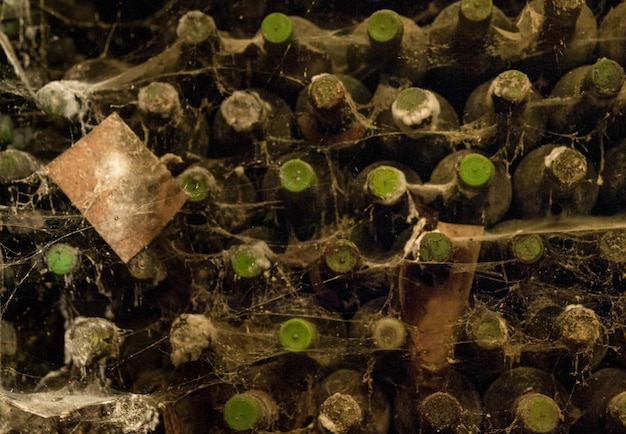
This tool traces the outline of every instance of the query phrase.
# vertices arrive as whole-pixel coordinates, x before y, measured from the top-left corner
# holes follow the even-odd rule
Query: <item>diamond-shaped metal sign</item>
[[[88,134],[47,165],[48,175],[63,191],[123,261],[127,262],[160,233],[186,201],[188,197],[165,166],[143,143],[117,114],[113,113]]]

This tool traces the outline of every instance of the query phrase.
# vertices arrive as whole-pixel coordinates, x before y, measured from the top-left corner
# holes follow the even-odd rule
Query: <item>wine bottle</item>
[[[539,218],[562,215],[580,215],[588,214],[593,207],[599,194],[598,175],[593,163],[580,152],[572,148],[556,144],[546,144],[528,153],[520,162],[513,175],[513,191],[517,212],[525,218]]]
[[[554,81],[571,69],[585,64],[591,61],[596,47],[597,39],[597,22],[593,13],[584,1],[576,0],[561,1],[557,0],[532,0],[520,12],[516,20],[520,38],[518,49],[521,56],[521,62],[516,68],[528,73],[532,81],[541,76],[545,80]]]
[[[483,83],[474,89],[466,101],[463,113],[463,132],[470,134],[472,147],[486,152],[490,155],[498,154],[508,161],[527,153],[538,146],[543,136],[546,125],[546,118],[541,105],[543,98],[533,86],[526,74],[517,70],[506,70],[491,80]]]
[[[391,424],[391,405],[387,396],[375,383],[370,386],[364,381],[362,373],[356,370],[340,369],[333,372],[322,380],[316,387],[314,394],[314,399],[318,406],[317,425],[320,432],[342,434],[355,433],[382,434],[388,432]]]
[[[550,100],[561,103],[549,111],[548,126],[551,131],[560,134],[577,134],[582,136],[590,133],[600,134],[603,124],[605,129],[613,120],[618,98],[624,84],[625,76],[622,66],[610,59],[600,58],[594,63],[575,68],[562,76],[553,87],[550,93]]]
[[[369,123],[359,111],[353,97],[340,77],[334,74],[321,74],[313,77],[308,87],[299,94],[296,104],[295,115],[300,132],[305,139],[320,146],[331,147],[340,147],[349,145],[365,136],[370,127]]]
[[[588,433],[609,434],[616,434],[626,429],[626,418],[624,414],[624,405],[626,398],[626,372],[619,368],[610,367],[597,370],[585,379],[584,383],[578,385],[573,389],[572,398],[573,404],[582,410],[582,416],[575,421],[571,428],[570,432],[576,434]]]
[[[568,415],[566,406],[569,398],[565,389],[552,375],[539,369],[528,367],[518,367],[507,371],[499,376],[488,388],[483,395],[483,404],[486,417],[484,429],[488,432],[495,430],[517,432],[529,434],[548,433],[566,433],[568,429]]]
[[[625,41],[626,37],[626,29],[624,29],[624,17],[626,13],[626,5],[620,3],[613,6],[600,21],[598,31],[598,45],[597,49],[599,57],[606,57],[615,61],[626,68],[626,55],[624,54],[626,49]]]
[[[455,141],[453,137],[454,133],[459,127],[459,120],[456,113],[448,101],[438,94],[429,90],[416,87],[409,87],[400,91],[388,110],[381,112],[376,119],[380,141],[387,159],[401,161],[416,171],[422,179],[428,179],[437,163],[452,151]]]
[[[367,19],[358,24],[349,34],[344,36],[347,40],[346,67],[338,70],[370,83],[376,83],[381,73],[405,78],[416,84],[420,82],[428,70],[428,40],[426,32],[412,20],[389,9],[380,9],[371,14]]]
[[[501,220],[508,210],[512,199],[512,184],[503,160],[491,159],[480,153],[467,149],[453,152],[440,161],[433,170],[429,183],[421,185],[412,185],[409,190],[416,196],[418,201],[434,209],[442,221],[477,225],[492,226]]]

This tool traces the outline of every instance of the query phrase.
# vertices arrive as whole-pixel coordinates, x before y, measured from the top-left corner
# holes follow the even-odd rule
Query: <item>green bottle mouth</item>
[[[420,236],[417,242],[417,246],[418,252],[417,259],[424,262],[446,262],[451,260],[453,255],[453,246],[451,240],[445,234],[438,232],[426,232]]]
[[[164,119],[170,120],[175,119],[178,114],[182,111],[178,92],[174,86],[169,83],[161,82],[153,82],[146,86],[141,88],[138,93],[138,108],[145,113],[157,115]]]
[[[293,24],[291,18],[284,14],[279,12],[275,12],[267,15],[263,20],[261,26],[261,32],[264,39],[266,41],[273,44],[282,44],[290,41],[293,35]]]
[[[488,350],[498,348],[505,344],[509,338],[509,334],[506,322],[501,316],[494,312],[486,311],[470,319],[468,334],[471,339],[475,342],[478,347]]]
[[[314,342],[315,330],[314,325],[304,319],[296,318],[292,318],[282,323],[279,330],[279,340],[282,347],[287,351],[296,352],[304,351],[310,348]]]
[[[463,409],[457,398],[446,392],[435,392],[424,398],[420,404],[419,413],[426,425],[436,429],[456,429],[462,422],[462,417]]]
[[[372,337],[377,348],[384,350],[392,350],[402,348],[405,344],[407,336],[406,328],[403,322],[397,318],[391,317],[383,317],[375,322],[372,326]]]
[[[188,195],[191,202],[200,202],[206,199],[216,190],[217,186],[215,179],[211,173],[207,169],[200,167],[193,167],[186,170],[177,177],[178,183]]]
[[[401,18],[395,11],[384,9],[375,12],[368,17],[367,28],[368,36],[375,42],[383,43],[401,39],[403,32],[403,24]]]
[[[524,395],[518,400],[517,407],[517,418],[524,427],[535,433],[553,433],[558,427],[562,417],[561,411],[557,403],[551,398],[545,395],[538,393],[532,392]]]
[[[178,38],[188,43],[195,44],[199,44],[207,40],[212,36],[217,35],[217,27],[212,17],[209,16],[200,11],[189,11],[179,19],[176,31]]]
[[[231,397],[225,404],[223,412],[225,421],[231,429],[238,431],[243,431],[253,429],[262,418],[262,411],[261,406],[256,398],[248,394],[243,393]]]
[[[594,310],[578,304],[568,305],[562,313],[555,319],[555,326],[558,331],[559,340],[564,343],[572,353],[580,353],[589,351],[601,340],[602,332],[602,326]]]
[[[268,115],[266,105],[257,92],[251,91],[242,91],[236,90],[220,104],[220,113],[228,126],[238,133],[244,133],[253,131],[255,127],[265,121]]]
[[[495,166],[489,158],[481,154],[475,153],[470,153],[461,158],[457,170],[460,182],[467,187],[478,189],[482,189],[489,186],[495,174]]]
[[[532,88],[532,84],[526,74],[517,70],[509,70],[501,73],[495,78],[490,86],[490,91],[492,98],[496,98],[504,102],[508,103],[509,106],[517,106],[527,101],[531,93]]]
[[[299,159],[292,159],[282,164],[279,171],[280,186],[286,191],[290,193],[300,193],[314,188],[317,182],[317,177],[314,169],[310,164],[303,160]]]
[[[243,278],[252,278],[260,275],[270,267],[270,262],[265,253],[259,246],[239,246],[233,253],[230,260],[232,268],[236,276]]]
[[[514,237],[511,241],[511,248],[513,255],[516,259],[526,263],[532,263],[538,260],[542,256],[544,248],[543,240],[539,234],[523,234]]]
[[[587,161],[584,155],[580,152],[566,146],[560,146],[553,149],[545,158],[545,166],[551,176],[561,187],[566,188],[576,185],[585,178],[587,171]]]
[[[46,258],[47,265],[49,270],[58,275],[67,275],[77,270],[80,262],[79,259],[80,257],[78,249],[66,243],[57,243],[50,247],[47,253]]]
[[[621,65],[610,59],[604,58],[600,58],[589,69],[586,76],[588,84],[591,87],[595,94],[601,97],[611,97],[619,93],[624,83],[625,77],[624,71]]]
[[[340,274],[348,273],[354,271],[359,261],[360,255],[358,247],[352,242],[348,240],[336,240],[329,245],[324,255],[324,260],[327,267],[334,272]]]
[[[386,165],[382,165],[372,170],[367,176],[366,185],[369,192],[381,203],[390,205],[395,203],[407,192],[407,185],[404,173],[400,170],[394,167]]]
[[[481,22],[487,20],[492,16],[493,4],[492,0],[460,0],[460,14],[462,14],[464,18],[470,21],[477,22]]]
[[[7,149],[7,150],[0,152],[0,182],[8,182],[26,178],[34,173],[33,161],[31,157],[28,153],[14,149]]]
[[[346,104],[347,92],[345,86],[339,77],[334,74],[323,73],[313,77],[309,86],[308,95],[309,102],[316,111],[331,111],[342,107]]]

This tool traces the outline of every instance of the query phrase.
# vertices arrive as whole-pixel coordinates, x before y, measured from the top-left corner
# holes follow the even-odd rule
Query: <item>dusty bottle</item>
[[[339,76],[332,74],[322,74],[312,77],[311,82],[298,96],[295,112],[298,126],[301,134],[307,140],[321,146],[337,147],[348,146],[365,136],[370,127],[368,122],[363,115],[359,112],[353,96]]]
[[[263,89],[252,89],[236,90],[220,104],[219,108],[216,112],[212,124],[212,138],[208,154],[213,157],[221,157],[236,156],[242,164],[267,166],[271,160],[289,151],[293,144],[294,116],[288,104],[281,98]]]
[[[374,258],[379,255],[393,254],[403,250],[403,245],[408,239],[411,228],[416,221],[418,216],[414,200],[409,191],[408,185],[421,183],[419,176],[412,170],[405,165],[392,161],[382,161],[366,166],[356,177],[349,181],[349,196],[351,201],[350,210],[358,221],[363,223],[355,228],[353,239],[365,256]]]
[[[584,135],[592,133],[600,133],[603,124],[605,128],[614,120],[614,111],[617,106],[617,100],[625,80],[625,75],[622,66],[610,59],[600,58],[593,64],[578,67],[563,75],[553,87],[550,94],[550,99],[557,102],[562,102],[549,111],[548,126],[550,130],[560,134],[573,134]]]
[[[407,341],[407,336],[406,327],[400,317],[399,310],[395,309],[391,300],[387,296],[383,296],[371,300],[361,306],[355,313],[351,319],[350,323],[349,332],[351,337],[365,338],[368,346],[376,350],[389,351],[403,349]]]
[[[576,434],[588,433],[592,432],[600,434],[616,434],[622,432],[626,429],[625,401],[626,397],[626,372],[619,368],[603,368],[595,372],[585,379],[584,383],[575,387],[572,396],[573,404],[582,410],[582,415],[573,425],[570,432]]]
[[[450,370],[446,375],[437,380],[440,385],[415,385],[413,377],[409,377],[406,383],[399,386],[394,403],[394,423],[398,434],[421,433],[454,433],[463,432],[476,434],[481,432],[480,427],[483,414],[480,396],[475,387],[463,376],[456,371]]]
[[[379,139],[382,144],[384,154],[387,159],[401,161],[416,171],[422,179],[428,179],[435,165],[453,150],[454,141],[453,134],[459,127],[459,120],[455,111],[448,101],[440,95],[429,90],[416,87],[408,87],[398,92],[389,109],[382,112],[376,117],[376,125],[379,129]]]
[[[383,391],[378,388],[376,384],[371,385],[371,391],[368,386],[363,380],[363,374],[359,371],[347,369],[341,369],[333,372],[321,381],[316,387],[314,394],[315,401],[318,406],[317,425],[320,432],[342,434],[355,433],[382,434],[388,432],[391,424],[391,405],[388,398]]]
[[[389,9],[381,9],[371,14],[366,20],[357,25],[348,35],[344,36],[347,40],[346,73],[368,82],[376,82],[380,74],[384,73],[406,78],[413,83],[420,83],[428,68],[427,49],[428,43],[427,34],[412,20]]]
[[[624,19],[626,16],[626,6],[623,2],[616,5],[609,10],[599,23],[598,36],[598,46],[597,48],[599,57],[606,57],[615,61],[624,67],[626,66],[626,41],[626,30],[624,27]]]
[[[566,146],[555,144],[546,144],[528,153],[522,160],[513,175],[513,192],[517,209],[520,215],[525,218],[541,218],[553,215],[580,215],[588,214],[593,207],[599,194],[598,175],[593,163],[579,151]]]
[[[412,245],[407,244],[406,248],[408,249],[407,259],[414,262],[412,265],[415,271],[414,275],[424,284],[428,286],[433,286],[441,283],[449,277],[451,272],[451,265],[454,253],[454,249],[451,239],[444,234],[438,231],[423,231],[415,240]]]
[[[567,410],[568,396],[566,391],[560,383],[550,374],[539,369],[528,367],[519,367],[507,371],[499,376],[486,390],[483,397],[483,403],[486,416],[484,430],[488,432],[494,430],[503,430],[528,434],[548,433],[566,433],[568,428],[568,417]]]
[[[472,91],[467,100],[463,112],[463,131],[476,136],[471,142],[471,146],[484,151],[491,155],[496,154],[501,155],[509,161],[530,151],[538,146],[546,126],[546,118],[541,106],[543,98],[533,86],[525,73],[515,70],[508,70],[501,73],[495,78],[480,85]]]
[[[533,81],[540,76],[548,80],[554,80],[575,67],[586,64],[592,60],[597,41],[597,24],[594,14],[583,0],[533,0],[523,8],[517,18],[517,25],[521,39],[518,47],[521,58],[521,63],[517,68],[523,71],[527,71]]]
[[[419,202],[432,208],[436,211],[442,221],[468,224],[483,225],[488,228],[500,221],[508,210],[512,199],[512,190],[511,181],[506,168],[502,160],[491,159],[480,153],[469,150],[460,150],[450,154],[440,161],[434,169],[429,182],[422,185],[415,185],[410,187],[411,193],[415,195]]]
[[[331,230],[343,208],[343,194],[339,183],[340,179],[332,162],[321,152],[311,151],[310,152],[291,154],[284,156],[269,167],[262,180],[262,193],[265,201],[273,201],[272,208],[266,217],[269,224],[279,228],[286,227],[293,238],[302,241],[322,237]]]

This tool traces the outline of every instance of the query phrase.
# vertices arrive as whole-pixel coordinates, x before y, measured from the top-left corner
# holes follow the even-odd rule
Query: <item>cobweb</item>
[[[369,337],[347,337],[360,323],[351,318],[361,304],[379,298],[385,299],[379,314],[399,317],[398,269],[414,262],[404,253],[379,260],[367,260],[349,276],[329,276],[317,273],[321,252],[328,241],[349,236],[361,222],[341,212],[309,242],[266,239],[267,232],[246,231],[234,223],[240,215],[253,215],[259,223],[267,210],[282,206],[274,201],[215,202],[210,209],[184,208],[151,246],[167,271],[163,280],[139,281],[41,169],[28,178],[0,187],[2,277],[0,353],[1,357],[0,431],[73,432],[172,432],[180,425],[210,432],[224,430],[220,412],[228,395],[252,387],[277,388],[286,408],[278,429],[304,433],[314,425],[314,416],[303,402],[314,400],[315,378],[338,366],[361,369],[365,379],[382,383],[390,392],[405,379],[411,350],[378,351]],[[72,2],[39,0],[19,9],[17,39],[1,44],[9,61],[2,71],[0,112],[11,115],[26,150],[47,162],[86,134],[114,110],[128,116],[136,107],[137,89],[155,80],[175,80],[188,89],[189,111],[210,118],[221,100],[237,89],[255,86],[271,88],[276,77],[292,84],[293,96],[307,84],[274,69],[251,78],[232,53],[218,53],[210,64],[196,63],[190,68],[177,65],[172,22],[189,9],[202,9],[210,15],[218,10],[198,2],[163,1],[147,18],[125,19],[121,15],[108,22],[70,14]],[[565,219],[558,217],[524,222],[511,231],[488,232],[474,240],[482,243],[480,263],[467,265],[475,276],[468,305],[500,312],[510,323],[512,337],[498,356],[508,368],[524,362],[525,353],[552,350],[556,342],[524,333],[530,315],[542,306],[537,300],[558,305],[582,304],[594,310],[601,320],[603,335],[615,337],[601,342],[605,355],[601,363],[622,365],[626,272],[626,220],[623,215],[602,216]],[[79,55],[102,62],[95,67],[121,68],[120,73],[71,88],[82,104],[75,120],[52,119],[40,113],[33,93],[72,65],[54,64],[47,55],[60,38],[79,34],[94,42]],[[115,324],[122,339],[118,353],[88,368],[85,377],[66,362],[63,337],[75,319],[81,317],[101,317]],[[241,243],[266,242],[271,251],[271,264],[246,292],[244,304],[222,289],[230,277],[226,271],[232,242]],[[199,356],[174,368],[171,359],[170,329],[180,314],[204,315],[214,326],[210,346],[199,348]],[[276,341],[276,328],[295,314],[316,323],[323,332],[316,347],[305,354],[286,352]],[[367,164],[372,140],[388,134],[375,128],[366,139],[319,149],[331,167],[337,157],[355,174]],[[46,268],[45,253],[59,241],[81,247],[81,268],[69,277],[55,275]],[[510,253],[510,241],[521,233],[538,233],[546,246],[539,263],[524,264]],[[584,381],[590,370],[588,354],[574,354],[573,359],[547,366],[552,372],[575,383]],[[230,175],[242,170],[254,177],[275,161],[264,142],[257,143],[253,157],[232,166]],[[467,148],[484,131],[471,125],[461,130],[433,133],[445,139],[452,150]],[[586,135],[553,136],[559,143],[585,150],[594,140],[604,147],[604,125]],[[414,227],[435,228],[437,215],[414,204]],[[434,1],[426,9],[406,10],[421,24],[428,24],[445,2]],[[450,352],[450,365],[469,374],[478,360],[465,359]],[[300,13],[312,19],[338,4],[306,4]],[[346,200],[347,192],[338,176],[328,186],[337,205]],[[259,51],[259,40],[240,38],[238,54]],[[513,143],[507,162],[511,167],[519,162],[521,145]],[[163,153],[162,157],[174,174],[181,171],[176,159]],[[226,197],[238,198],[238,187],[226,185]],[[315,311],[305,302],[313,298],[327,309]],[[291,387],[269,385],[272,373]],[[493,376],[485,375],[476,384],[482,392]],[[595,12],[601,17],[610,6],[598,1]],[[301,149],[302,141],[285,144],[285,148]],[[458,264],[445,264],[457,272],[467,271]],[[354,22],[348,18],[340,25],[347,30]],[[445,346],[465,343],[460,336],[457,342],[441,342]],[[214,217],[227,210],[227,222]],[[467,319],[464,315],[458,319],[459,329]],[[556,103],[547,99],[540,103],[549,106]],[[603,169],[602,149],[598,170]],[[184,420],[191,413],[195,421]]]

